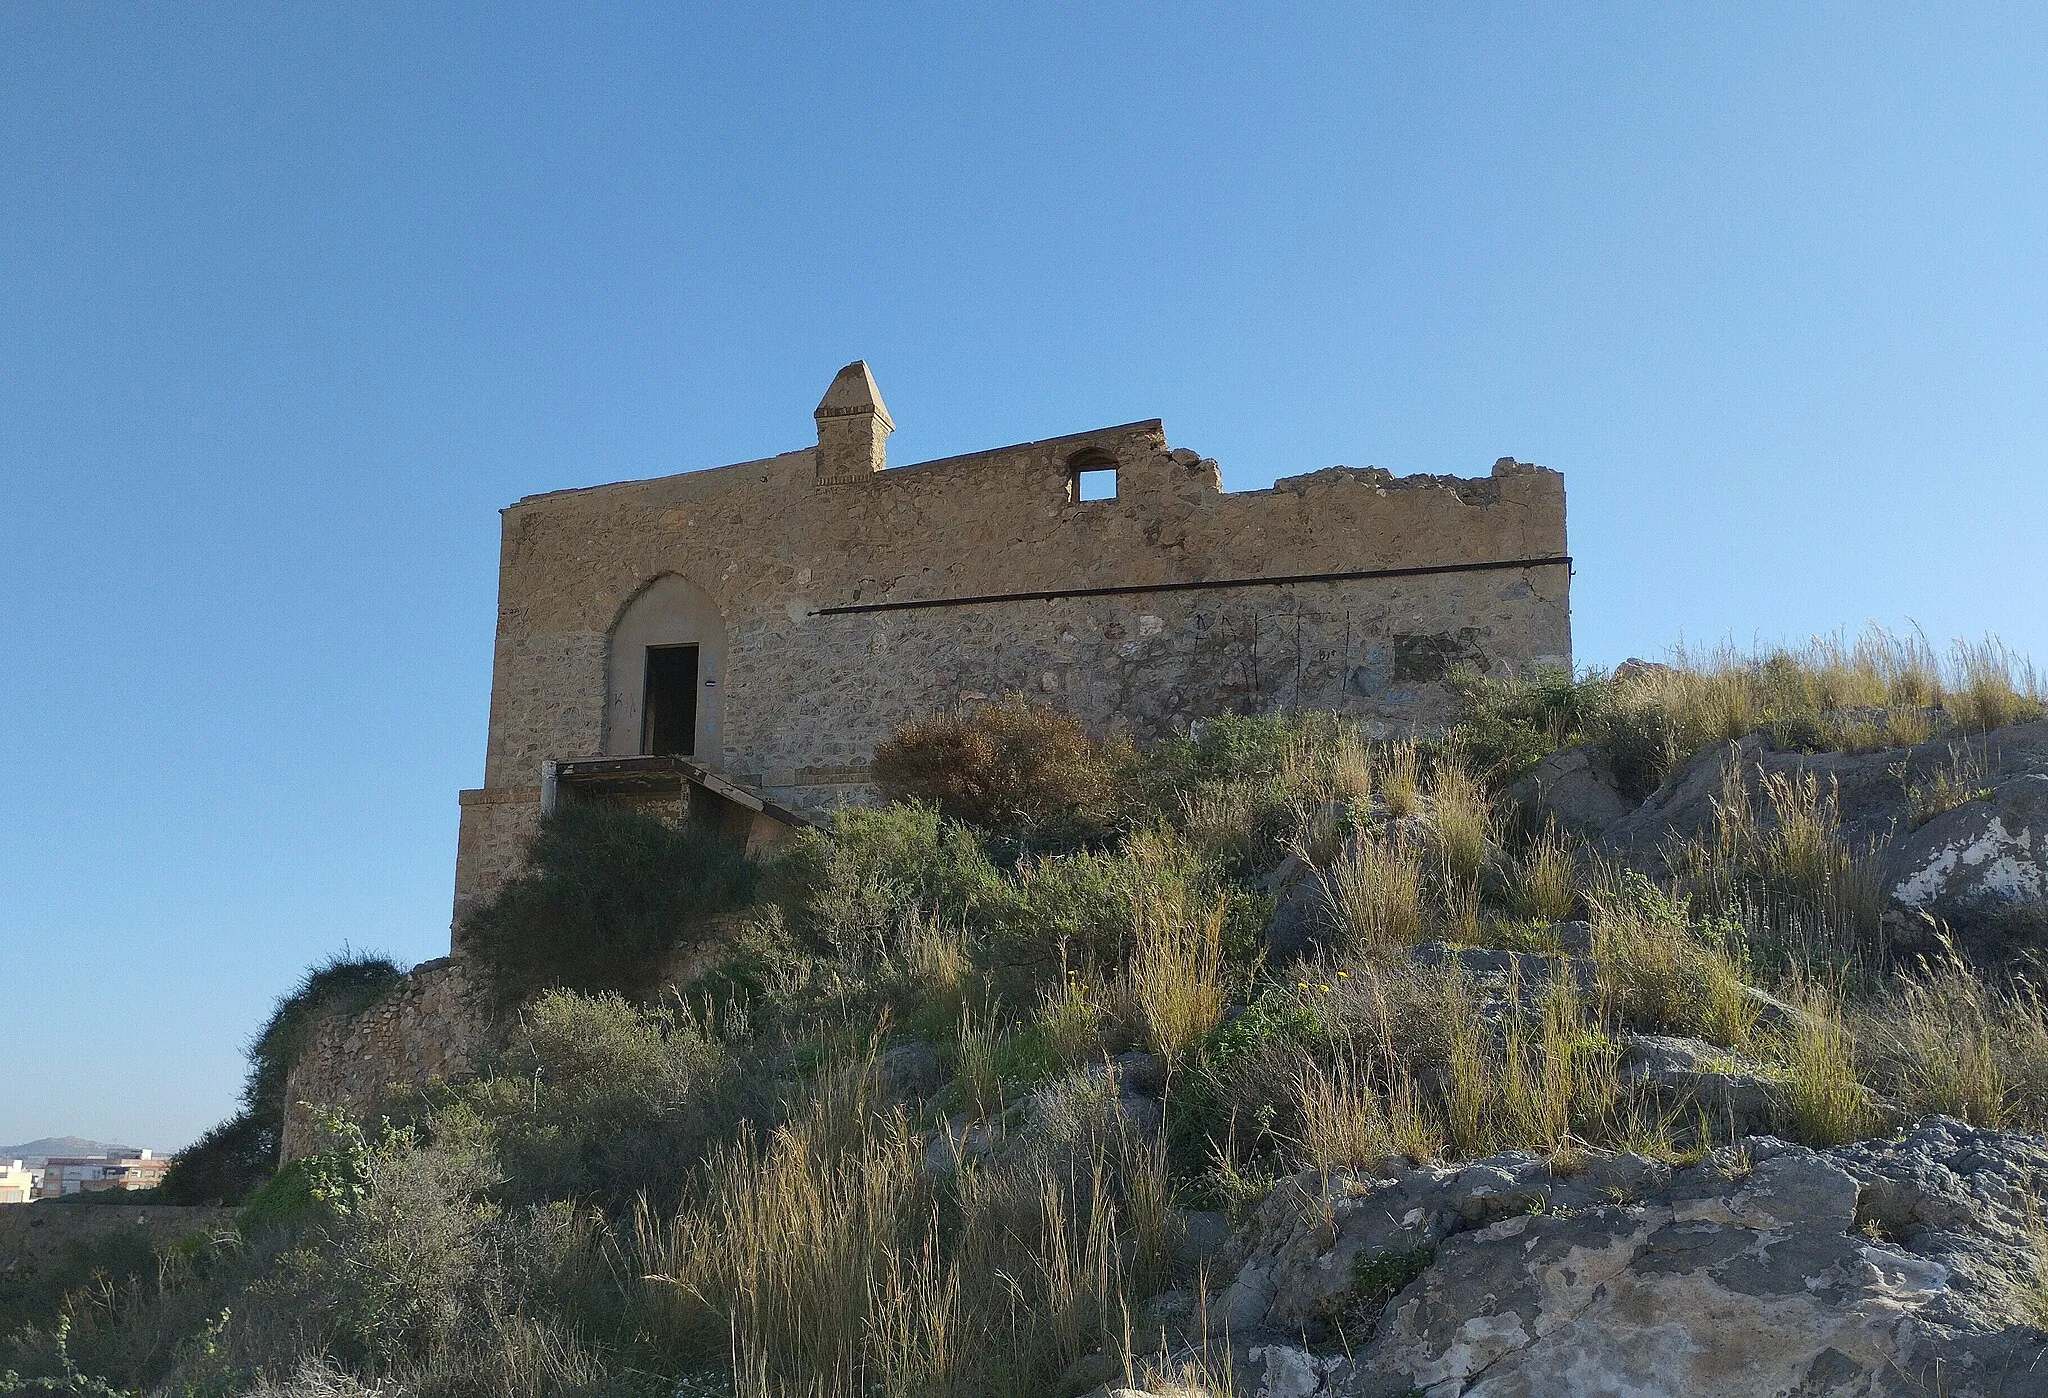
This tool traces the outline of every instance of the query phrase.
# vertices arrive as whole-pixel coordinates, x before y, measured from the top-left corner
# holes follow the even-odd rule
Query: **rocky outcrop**
[[[1822,1152],[1759,1136],[1680,1168],[1640,1156],[1593,1154],[1574,1169],[1518,1152],[1445,1168],[1391,1160],[1375,1170],[1295,1177],[1279,1186],[1231,1241],[1220,1274],[1228,1281],[1206,1315],[1211,1355],[1225,1333],[1247,1398],[1364,1398],[1592,1394],[1976,1395],[2048,1393],[2048,1334],[2040,1330],[2048,1268],[2034,1188],[2048,1173],[2048,1150],[2040,1139],[1974,1129],[1949,1118],[1927,1118],[1903,1136]],[[1155,1312],[1189,1315],[1186,1297],[1166,1297]]]
[[[1902,907],[1948,920],[2000,915],[2048,906],[2048,772],[2011,777],[1985,789],[1985,793],[1933,818],[1892,849],[1887,859],[1893,900]]]
[[[1535,817],[1533,824],[1539,827],[1548,819],[1570,834],[1592,837],[1617,825],[1636,808],[1626,797],[1608,755],[1595,744],[1580,744],[1551,754],[1509,788],[1508,800]]]
[[[1667,854],[1674,840],[1710,836],[1727,773],[1733,767],[1754,794],[1766,776],[1813,775],[1838,806],[1841,836],[1851,849],[1873,856],[1891,909],[1886,921],[1894,950],[1906,954],[1935,950],[1934,934],[1945,927],[1972,956],[1994,960],[2048,943],[2048,720],[1965,739],[1938,739],[1911,749],[1862,754],[1778,752],[1759,734],[1704,749],[1636,809],[1600,830],[1592,848],[1659,879],[1668,873]],[[1915,802],[1943,782],[1949,787],[1948,808],[1929,814]]]
[[[1908,790],[1960,765],[1975,775],[1975,784],[1998,792],[2017,779],[2048,776],[2048,720],[2017,725],[1975,738],[1939,738],[1912,748],[1859,754],[1780,752],[1758,733],[1731,744],[1713,744],[1701,750],[1634,811],[1603,830],[1599,845],[1653,876],[1662,872],[1661,852],[1672,838],[1705,835],[1713,827],[1715,798],[1721,796],[1725,771],[1733,763],[1754,792],[1762,775],[1813,774],[1837,800],[1843,838],[1859,850],[1891,843],[1888,869],[1904,875],[1899,855],[1905,846],[1923,844],[1911,830]],[[2023,782],[2010,793],[2014,811],[2030,822],[2038,808],[2031,784]],[[1937,818],[1922,830],[1948,822],[1954,811]],[[1970,801],[1956,811],[1984,803]],[[1941,831],[1927,841],[1941,841]]]

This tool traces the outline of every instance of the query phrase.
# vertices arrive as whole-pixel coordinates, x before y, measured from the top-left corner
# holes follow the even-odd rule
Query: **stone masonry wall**
[[[1449,713],[1445,674],[1460,663],[1499,675],[1571,660],[1564,488],[1559,473],[1505,459],[1476,480],[1339,467],[1281,480],[1268,490],[1223,493],[1216,463],[1170,446],[1157,420],[910,466],[822,478],[816,448],[728,467],[529,498],[504,511],[498,630],[484,788],[463,795],[456,920],[509,877],[536,822],[542,761],[637,751],[606,725],[610,636],[626,608],[658,579],[675,574],[708,596],[724,626],[723,673],[706,676],[719,742],[697,759],[790,805],[817,810],[864,795],[873,747],[908,718],[1013,690],[1071,711],[1092,729],[1150,739],[1216,713],[1326,707],[1387,725],[1431,724]],[[1117,499],[1071,500],[1070,473],[1079,464],[1117,468]],[[1412,568],[1410,575],[1242,586],[1260,579]],[[1045,598],[1033,594],[1095,589],[1100,595]]]
[[[288,1077],[283,1158],[293,1159],[316,1150],[315,1112],[338,1106],[360,1116],[372,1111],[381,1096],[394,1085],[412,1086],[462,1077],[473,1071],[486,1026],[473,985],[462,963],[443,958],[416,966],[385,999],[354,1016],[334,1016],[319,1022],[309,1034],[307,1047]]]

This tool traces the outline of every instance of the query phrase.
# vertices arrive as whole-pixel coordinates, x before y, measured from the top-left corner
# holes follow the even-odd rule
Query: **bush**
[[[769,1106],[746,1081],[731,1046],[709,1023],[683,1009],[640,1010],[615,994],[593,996],[553,989],[528,1006],[488,1075],[448,1090],[423,1116],[425,1133],[436,1144],[468,1138],[492,1149],[504,1179],[493,1186],[494,1196],[508,1204],[581,1199],[624,1208],[642,1193],[671,1200],[708,1142],[730,1134],[744,1115],[761,1115]]]
[[[244,1110],[208,1131],[173,1163],[156,1193],[159,1203],[237,1206],[275,1170],[287,1108],[288,1078],[303,1053],[312,1028],[325,1017],[361,1013],[393,989],[403,973],[389,957],[343,951],[307,970],[296,985],[276,1002],[269,1018],[246,1048],[251,1067],[242,1092]]]
[[[236,1206],[242,1203],[269,1177],[277,1165],[280,1144],[278,1128],[246,1110],[210,1129],[176,1158],[155,1191],[156,1202],[172,1205]]]
[[[962,712],[944,713],[907,724],[875,750],[874,780],[888,799],[930,803],[943,815],[1028,846],[1067,846],[1103,838],[1115,829],[1126,802],[1123,777],[1135,754],[1127,743],[1096,743],[1072,716],[1013,697]]]
[[[652,987],[664,955],[716,917],[750,901],[757,872],[734,843],[695,824],[674,824],[618,807],[594,804],[568,807],[544,822],[530,849],[528,869],[468,919],[467,938],[503,1000],[514,1002],[547,987],[636,995]]]
[[[272,1013],[247,1050],[252,1069],[243,1092],[245,1108],[261,1122],[281,1129],[285,1114],[288,1076],[302,1055],[312,1027],[325,1017],[356,1014],[376,1003],[395,986],[404,972],[388,957],[372,954],[353,954],[345,950],[306,971],[296,986],[277,1001]]]
[[[908,801],[877,808],[843,807],[834,813],[830,831],[806,830],[765,869],[763,891],[780,908],[793,929],[819,947],[850,946],[882,936],[913,914],[930,916],[951,924],[978,921],[1005,898],[1003,879],[976,833],[930,804]]]
[[[1524,681],[1503,681],[1465,672],[1452,675],[1452,686],[1467,705],[1458,733],[1460,745],[1474,767],[1499,786],[1513,782],[1552,752],[1583,740],[1612,702],[1611,683],[1599,673],[1578,677],[1563,669],[1541,669]]]

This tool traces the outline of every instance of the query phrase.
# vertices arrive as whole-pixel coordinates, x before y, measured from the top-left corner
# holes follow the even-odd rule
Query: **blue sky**
[[[246,1036],[301,967],[345,943],[414,961],[445,952],[459,789],[482,779],[499,507],[534,491],[711,466],[807,445],[811,408],[841,363],[869,358],[898,423],[898,463],[1155,415],[1242,488],[1334,463],[1475,474],[1509,453],[1567,472],[1578,659],[1603,665],[1686,638],[1777,639],[1876,619],[1946,637],[1989,630],[2048,660],[2042,541],[2048,517],[2048,6],[953,6],[18,4],[0,11],[0,718],[14,775],[0,827],[0,1143],[63,1131],[175,1148],[231,1109]]]

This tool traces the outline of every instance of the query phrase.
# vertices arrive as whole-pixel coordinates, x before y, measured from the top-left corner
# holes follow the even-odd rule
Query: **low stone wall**
[[[472,1073],[488,1022],[479,992],[462,963],[444,957],[415,967],[386,998],[358,1014],[324,1019],[311,1031],[307,1046],[288,1078],[283,1154],[287,1160],[311,1153],[319,1145],[313,1123],[317,1112],[332,1106],[367,1115],[391,1088],[458,1078]]]
[[[88,1285],[99,1272],[117,1284],[132,1276],[155,1277],[155,1257],[192,1234],[217,1234],[232,1229],[238,1210],[228,1208],[172,1206],[128,1202],[109,1203],[76,1195],[66,1198],[0,1206],[0,1338],[14,1331],[25,1322],[52,1322],[64,1293]]]

